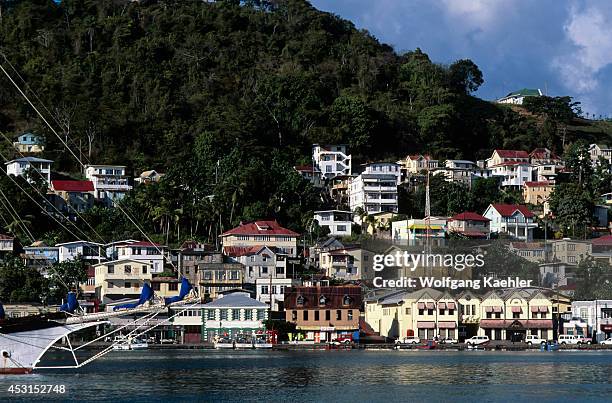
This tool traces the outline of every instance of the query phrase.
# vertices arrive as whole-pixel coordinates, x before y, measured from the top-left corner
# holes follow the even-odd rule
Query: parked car
[[[442,344],[457,344],[458,342],[458,340],[453,338],[446,338],[439,341]]]
[[[612,345],[612,338],[607,338],[607,339],[600,342],[600,344],[605,345]]]
[[[465,340],[465,344],[474,346],[475,345],[480,345],[489,342],[490,340],[488,336],[474,336],[470,338]]]
[[[161,339],[160,342],[160,344],[175,344],[178,342],[174,339]]]
[[[548,341],[536,335],[527,335],[525,339],[525,342],[530,345],[533,345],[544,344]]]
[[[419,344],[421,341],[419,337],[415,336],[408,336],[401,339],[399,339],[394,343],[399,344]]]
[[[592,342],[591,338],[585,337],[581,335],[560,335],[558,339],[559,344],[577,344],[575,345],[581,344],[585,344],[590,345]]]
[[[352,343],[353,341],[351,336],[349,335],[340,335],[340,336],[333,340],[332,340],[331,344],[336,345],[347,345]]]

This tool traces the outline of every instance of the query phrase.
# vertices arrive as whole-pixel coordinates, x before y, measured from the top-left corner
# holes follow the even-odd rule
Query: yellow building
[[[127,259],[101,263],[94,265],[95,273],[95,285],[97,298],[104,304],[118,300],[127,298],[131,299],[139,297],[143,284],[152,280],[151,265],[137,260]]]
[[[542,205],[549,200],[550,196],[553,191],[555,186],[553,183],[546,181],[541,181],[539,182],[525,182],[523,186],[523,197],[526,204],[538,205]]]

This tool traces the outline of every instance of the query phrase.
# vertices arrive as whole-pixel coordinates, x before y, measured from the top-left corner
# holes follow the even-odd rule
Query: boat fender
[[[10,358],[11,356],[10,352],[6,350],[2,350],[1,353],[2,357],[6,358]]]

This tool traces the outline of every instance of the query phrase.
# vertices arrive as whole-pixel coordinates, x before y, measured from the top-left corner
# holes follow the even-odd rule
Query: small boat
[[[234,349],[234,341],[228,337],[222,337],[218,338],[215,338],[214,343],[213,341],[214,347],[214,348],[219,349]]]
[[[253,339],[251,335],[237,335],[235,339],[234,346],[235,349],[250,349],[254,348],[253,341]]]
[[[254,347],[257,349],[270,349],[274,346],[267,339],[266,335],[264,334],[257,334],[254,341]]]
[[[136,350],[141,350],[148,349],[148,343],[144,340],[128,338],[128,337],[120,335],[115,337],[114,341],[113,350],[123,351]]]

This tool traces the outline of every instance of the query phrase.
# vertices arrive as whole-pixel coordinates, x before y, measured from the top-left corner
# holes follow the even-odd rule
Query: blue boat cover
[[[67,296],[67,300],[65,303],[60,306],[60,311],[64,312],[73,313],[75,310],[79,305],[76,296],[77,295],[73,292],[69,292]]]
[[[183,300],[191,290],[192,286],[187,279],[188,278],[183,277],[182,279],[180,292],[178,296],[173,297],[165,298],[165,305],[169,305],[169,304]]]
[[[113,310],[115,311],[121,309],[128,309],[135,308],[138,306],[143,304],[153,298],[153,291],[148,283],[144,283],[139,300],[137,303],[126,304],[115,306]]]
[[[2,304],[0,301],[0,320],[4,319],[5,317],[5,312]]]

